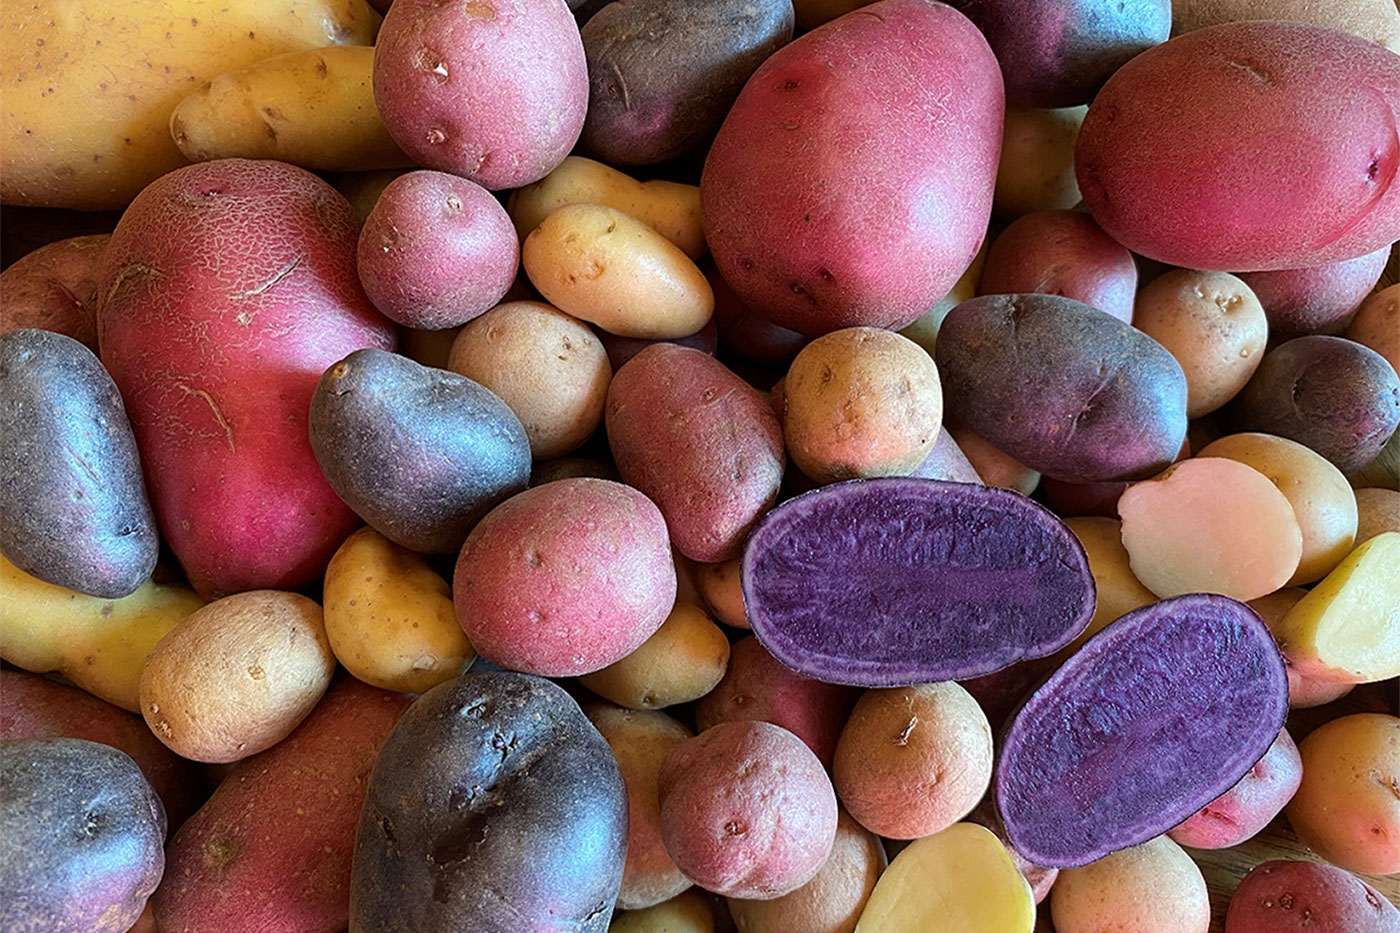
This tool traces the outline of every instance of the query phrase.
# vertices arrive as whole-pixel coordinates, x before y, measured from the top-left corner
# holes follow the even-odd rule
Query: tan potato
[[[1297,661],[1288,650],[1280,649],[1285,661],[1289,692],[1289,706],[1293,709],[1316,707],[1332,702],[1349,693],[1355,684],[1333,682],[1312,676],[1299,670]],[[1292,608],[1306,595],[1307,591],[1299,587],[1287,587],[1261,598],[1249,601],[1248,605],[1257,612],[1271,631],[1276,633],[1281,622]]]
[[[789,454],[804,474],[820,483],[862,477],[909,475],[925,458],[940,431],[943,405],[938,371],[931,357],[913,341],[891,332],[864,326],[835,331],[811,342],[797,355],[784,379],[784,433]]]
[[[1262,359],[1268,335],[1267,320],[1261,305],[1245,282],[1229,273],[1171,270],[1144,286],[1137,296],[1132,324],[1165,346],[1183,367],[1188,389],[1187,416],[1193,419],[1220,408],[1244,388]]]
[[[988,485],[1013,490],[1029,497],[1041,482],[1041,474],[1023,464],[970,431],[958,426],[947,427],[948,432],[978,475]]]
[[[608,929],[610,933],[714,933],[714,917],[710,901],[698,890],[688,890],[660,904],[638,910],[629,910],[614,915]]]
[[[659,629],[631,654],[598,671],[581,676],[579,680],[589,690],[621,706],[633,709],[658,709],[698,699],[711,691],[723,679],[731,648],[724,633],[699,606],[679,600]]]
[[[1384,357],[1400,373],[1400,284],[1393,284],[1369,296],[1352,318],[1346,332],[1347,337],[1368,347]],[[1400,38],[1400,29],[1396,34]]]
[[[334,185],[348,200],[361,222],[366,219],[384,190],[395,179],[404,174],[405,170],[393,169],[389,170],[342,173],[335,178]]]
[[[628,214],[650,227],[680,249],[692,260],[700,260],[707,252],[701,224],[699,190],[697,186],[661,180],[642,182],[601,162],[577,156],[569,156],[545,178],[512,192],[507,207],[522,242],[553,211],[570,204],[601,204]]]
[[[1349,482],[1356,488],[1381,488],[1400,491],[1400,430],[1398,430],[1385,445],[1373,461],[1354,473],[1348,475]]]
[[[1335,719],[1314,730],[1298,745],[1304,768],[1300,787],[1285,809],[1288,820],[1301,839],[1327,861],[1352,872],[1387,874],[1400,872],[1400,752],[1400,718],[1378,713],[1359,713]]]
[[[935,349],[937,334],[943,320],[954,307],[976,295],[976,286],[980,279],[987,255],[988,243],[985,239],[982,245],[967,268],[947,294],[930,310],[900,330],[899,333],[918,344],[932,357]]]
[[[1302,553],[1302,533],[1291,503],[1261,472],[1236,461],[1217,457],[1197,458],[1179,462],[1152,479],[1130,485],[1119,498],[1118,509],[1122,524],[1122,538],[1134,575],[1150,590],[1162,598],[1197,592],[1217,593],[1243,601],[1259,598],[1284,586],[1297,569]]]
[[[1361,488],[1354,491],[1358,517],[1356,543],[1362,543],[1379,534],[1386,532],[1400,532],[1400,491],[1380,488]]]
[[[1065,657],[1077,650],[1086,641],[1109,624],[1127,613],[1156,602],[1158,598],[1133,575],[1129,555],[1122,542],[1121,521],[1106,517],[1084,516],[1065,519],[1064,523],[1076,536],[1085,550],[1097,595],[1094,614],[1085,630],[1060,653]]]
[[[1180,846],[1164,835],[1112,854],[1082,867],[1061,870],[1050,895],[1051,913],[1056,933],[1100,933],[1109,929],[1119,933],[1206,933],[1210,928],[1210,908],[1206,884],[1198,866]]]
[[[1293,507],[1303,538],[1302,554],[1298,567],[1286,585],[1296,586],[1317,581],[1333,569],[1351,550],[1356,538],[1358,515],[1354,492],[1343,474],[1329,461],[1311,449],[1294,441],[1268,434],[1242,433],[1215,440],[1197,453],[1202,457],[1221,457],[1238,461],[1259,471],[1278,487]]]
[[[1005,116],[1001,152],[994,194],[993,213],[1010,220],[1032,212],[1073,208],[1081,200],[1073,160],[1075,142],[1088,106],[1079,106],[1061,109],[1031,109],[1008,107]]]
[[[1323,3],[1316,0],[1172,0],[1172,36],[1221,23],[1265,19],[1311,23],[1354,34],[1400,54],[1400,13],[1393,0],[1329,0]]]
[[[223,763],[238,760],[275,745],[300,723],[324,694],[336,666],[328,643],[320,606],[301,594],[261,589],[218,599],[189,616],[160,640],[150,654],[140,680],[140,710],[156,736],[176,753],[196,761]]]
[[[735,558],[724,562],[698,565],[696,569],[695,581],[702,599],[717,619],[725,625],[746,630],[750,629],[744,605],[740,579],[740,558]]]
[[[527,236],[522,248],[523,265],[530,280],[546,300],[563,311],[619,336],[652,339],[682,337],[695,333],[709,321],[714,309],[714,294],[704,275],[679,248],[641,221],[614,208],[595,204],[570,204],[553,211]]]
[[[584,323],[546,304],[529,300],[504,303],[466,324],[452,344],[446,368],[487,387],[507,404],[524,425],[534,459],[547,459],[570,452],[590,437],[601,422],[612,371],[602,342]]]
[[[475,656],[456,618],[449,584],[430,567],[425,557],[389,541],[368,526],[352,534],[337,551],[327,568],[323,593],[324,623],[329,644],[337,660],[355,677],[374,686],[405,693],[420,693],[463,672]]]

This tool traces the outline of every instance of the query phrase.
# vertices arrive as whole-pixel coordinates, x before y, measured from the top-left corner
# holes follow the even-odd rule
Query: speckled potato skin
[[[1081,867],[1061,870],[1049,897],[1055,933],[1096,933],[1108,929],[1134,933],[1206,933],[1210,925],[1210,907],[1204,878],[1192,858],[1167,836],[1159,836],[1139,845],[1118,851]]]
[[[1358,342],[1381,354],[1400,373],[1400,284],[1388,286],[1369,297],[1361,306],[1348,326],[1346,333],[1347,338]]]
[[[607,743],[562,688],[544,679],[513,673],[469,674],[431,689],[409,708],[384,744],[371,775],[355,843],[349,918],[349,933],[392,933],[404,930],[470,930],[474,933],[515,933],[561,929],[587,933],[605,932],[622,877],[627,839],[627,795],[620,769]]]
[[[1235,786],[1170,831],[1168,835],[1180,845],[1200,849],[1220,849],[1240,844],[1261,832],[1282,809],[1297,790],[1302,777],[1302,763],[1296,746],[1285,728],[1261,759],[1253,765]]]
[[[97,234],[69,238],[42,246],[22,257],[0,273],[0,333],[23,328],[39,328],[60,333],[79,341],[96,353],[97,341],[95,316],[98,299],[98,282],[110,234]]]
[[[78,739],[56,738],[0,741],[0,822],[6,827],[0,838],[0,927],[12,931],[43,931],[47,933],[124,933],[133,926],[163,874],[166,819],[162,804],[131,758],[110,746]]]
[[[0,551],[18,568],[42,580],[89,595],[114,599],[130,595],[152,574],[159,552],[159,537],[142,475],[141,460],[122,399],[113,381],[92,351],[76,340],[47,330],[26,329],[0,334],[0,480]]]
[[[1390,0],[1348,0],[1338,3],[1309,0],[1172,0],[1172,32],[1176,35],[1227,22],[1265,19],[1308,22],[1355,34],[1400,55],[1400,9]]]
[[[1393,244],[1387,243],[1380,249],[1353,259],[1300,269],[1242,273],[1240,277],[1254,292],[1262,305],[1268,319],[1270,336],[1280,339],[1311,333],[1339,333],[1350,315],[1357,310],[1375,286],[1391,255]]]
[[[1356,933],[1397,933],[1400,929],[1400,911],[1377,890],[1350,873],[1331,865],[1311,861],[1272,860],[1256,865],[1240,883],[1231,898],[1224,922],[1224,933],[1311,933],[1316,930]]]

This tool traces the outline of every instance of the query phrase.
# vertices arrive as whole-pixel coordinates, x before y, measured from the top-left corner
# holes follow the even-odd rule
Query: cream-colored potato
[[[220,763],[238,760],[271,747],[291,732],[314,707],[329,685],[336,663],[328,643],[320,606],[303,595],[262,589],[221,598],[194,612],[162,638],[149,654],[140,681],[140,709],[155,736],[179,755],[197,761]]]
[[[695,580],[702,599],[719,621],[726,625],[746,630],[750,628],[744,605],[740,577],[740,558],[735,558],[724,562],[698,565]]]
[[[1031,495],[1040,483],[1041,474],[1026,466],[980,437],[960,426],[949,426],[947,430],[974,469],[987,485],[1013,490],[1027,496]]]
[[[610,922],[609,933],[714,933],[713,910],[708,899],[697,890],[688,890],[660,904],[639,910],[630,910],[616,914]]]
[[[976,285],[981,276],[986,257],[988,242],[984,239],[983,244],[967,268],[947,294],[933,308],[898,332],[918,344],[932,357],[935,351],[937,334],[945,317],[957,305],[976,296]]]
[[[1357,35],[1400,54],[1400,10],[1392,0],[1269,0],[1172,0],[1172,35],[1178,35],[1204,27],[1230,22],[1256,20],[1282,20],[1317,24]]]
[[[1341,717],[1319,727],[1298,744],[1304,770],[1300,787],[1285,809],[1288,820],[1301,839],[1324,859],[1348,871],[1389,875],[1400,871],[1400,718],[1378,713],[1362,713]]]
[[[1142,844],[1119,851],[1079,868],[1062,869],[1050,893],[1051,911],[1056,933],[1100,933],[1110,930],[1120,933],[1207,933],[1210,927],[1210,908],[1206,884],[1198,866],[1180,846],[1164,835]]]
[[[1379,352],[1400,373],[1400,283],[1387,287],[1371,295],[1357,311],[1347,328],[1346,337]]]
[[[1193,419],[1222,407],[1245,386],[1262,359],[1268,335],[1267,320],[1258,300],[1245,282],[1228,273],[1186,270],[1172,270],[1151,281],[1138,293],[1132,324],[1159,342],[1178,360],[1185,374],[1188,392],[1187,415]]]
[[[1084,516],[1065,519],[1064,523],[1076,536],[1085,550],[1096,591],[1096,601],[1094,614],[1085,630],[1072,641],[1060,654],[1066,658],[1092,636],[1125,614],[1156,602],[1158,598],[1133,575],[1129,555],[1122,542],[1121,522],[1107,517]]]
[[[451,347],[446,368],[479,383],[501,398],[520,420],[525,429],[533,457],[540,461],[570,452],[589,438],[600,425],[613,371],[602,343],[584,323],[544,303],[529,301],[516,301],[502,304],[471,321],[459,333]]]
[[[450,585],[430,567],[425,557],[391,542],[368,526],[352,534],[337,551],[327,567],[323,592],[325,630],[334,656],[353,676],[371,685],[399,692],[420,693],[461,673],[475,656],[454,612]]]
[[[1351,691],[1355,685],[1322,680],[1299,671],[1296,661],[1288,650],[1280,649],[1285,662],[1289,692],[1289,706],[1293,709],[1316,707],[1337,700]],[[1249,601],[1248,605],[1258,613],[1272,633],[1277,633],[1279,625],[1293,607],[1306,595],[1307,591],[1299,587],[1287,587],[1261,598]]]
[[[1278,487],[1293,507],[1303,538],[1302,554],[1297,570],[1287,583],[1292,586],[1315,582],[1332,570],[1352,549],[1356,536],[1358,516],[1354,492],[1343,474],[1329,461],[1308,447],[1288,439],[1260,433],[1244,433],[1227,436],[1213,442],[1197,453],[1202,457],[1221,457],[1238,461],[1259,471]]]
[[[7,662],[36,673],[58,672],[92,695],[132,712],[140,711],[139,682],[146,659],[152,648],[175,626],[206,603],[184,585],[159,584],[149,580],[128,596],[113,600],[81,594],[28,576],[0,555],[0,656]]]
[[[659,180],[643,182],[600,162],[577,156],[569,156],[544,179],[516,190],[509,198],[508,209],[522,242],[553,211],[570,204],[601,204],[627,213],[656,231],[680,249],[692,260],[700,260],[707,251],[701,224],[701,212],[698,186]]]
[[[1199,592],[1217,593],[1243,601],[1259,598],[1284,586],[1296,570],[1302,553],[1302,533],[1292,506],[1282,492],[1260,472],[1234,460],[1214,457],[1181,461],[1152,479],[1130,485],[1117,502],[1122,525],[1122,540],[1134,575],[1150,590],[1161,598]]]
[[[579,681],[591,691],[621,706],[633,709],[658,709],[698,699],[711,691],[724,677],[731,647],[724,633],[698,605],[678,600],[671,612],[659,628],[631,654],[595,672],[581,676]]]
[[[551,305],[618,336],[651,339],[689,336],[702,328],[713,314],[714,296],[706,277],[679,248],[641,221],[614,208],[595,204],[570,204],[551,212],[525,240],[522,247],[523,266],[532,284]]]
[[[1358,519],[1356,542],[1362,543],[1379,534],[1386,532],[1400,532],[1400,491],[1380,488],[1363,488],[1354,490]]]
[[[1031,212],[1073,208],[1080,200],[1073,158],[1078,131],[1088,108],[1078,106],[1064,109],[1031,109],[1008,107],[1005,115],[1001,154],[994,193],[993,212],[998,216],[1013,219]]]

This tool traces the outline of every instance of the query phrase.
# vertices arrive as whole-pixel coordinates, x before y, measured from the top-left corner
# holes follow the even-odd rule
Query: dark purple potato
[[[973,678],[1060,650],[1088,624],[1096,600],[1085,552],[1072,533],[1049,512],[1021,495],[994,487],[899,477],[850,481],[821,488],[792,499],[770,512],[751,535],[742,558],[741,581],[746,610],[756,637],[780,661],[795,671],[832,683],[880,688]]]
[[[1163,601],[1125,615],[1091,639],[1028,698],[1005,731],[994,783],[998,808],[1013,846],[1029,860],[1048,867],[1073,868],[1163,834],[1232,787],[1264,755],[1284,724],[1288,699],[1286,668],[1268,629],[1251,608],[1223,596],[1194,594]]]
[[[1377,890],[1349,872],[1325,863],[1293,860],[1274,860],[1260,863],[1242,880],[1230,900],[1224,926],[1225,933],[1400,933],[1400,911]]]
[[[1382,274],[1394,244],[1388,244],[1375,252],[1352,259],[1308,268],[1246,273],[1238,275],[1256,295],[1265,312],[1271,336],[1285,338],[1323,331],[1339,333],[1348,318],[1368,296]]]

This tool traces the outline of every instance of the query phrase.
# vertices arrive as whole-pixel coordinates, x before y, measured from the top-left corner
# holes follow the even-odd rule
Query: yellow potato
[[[726,625],[746,630],[750,628],[745,611],[740,580],[740,558],[735,558],[725,562],[698,565],[695,579],[702,599],[719,621]]]
[[[1393,284],[1371,295],[1357,311],[1347,328],[1346,337],[1379,352],[1396,370],[1400,372],[1400,284]],[[1400,41],[1400,27],[1395,34]]]
[[[933,308],[899,331],[901,335],[917,343],[932,357],[934,353],[938,331],[944,319],[953,307],[976,296],[976,287],[986,259],[987,243],[986,239],[968,267],[947,294]]]
[[[1078,132],[1087,111],[1087,105],[1061,109],[1028,109],[1008,107],[1005,116],[1001,153],[994,193],[993,212],[998,216],[1013,219],[1031,212],[1072,208],[1080,201],[1080,195],[1074,169],[1073,155]]]
[[[570,156],[542,180],[513,191],[508,203],[508,209],[522,242],[553,211],[570,204],[601,204],[627,213],[656,231],[680,249],[692,260],[700,260],[707,251],[701,224],[699,190],[697,186],[661,180],[642,182],[600,162],[577,156]]]
[[[1105,517],[1083,516],[1065,519],[1064,523],[1076,536],[1084,548],[1095,584],[1097,597],[1094,614],[1085,630],[1061,651],[1065,657],[1077,650],[1086,641],[1109,624],[1127,613],[1156,602],[1158,598],[1133,575],[1128,554],[1122,543],[1121,521]]]
[[[619,705],[632,709],[657,709],[698,699],[711,691],[724,677],[731,647],[724,633],[699,606],[678,600],[660,628],[631,654],[595,672],[581,676],[579,680],[589,690]]]
[[[1164,835],[1145,843],[1119,851],[1082,867],[1061,870],[1050,894],[1051,912],[1056,933],[1100,933],[1109,929],[1118,933],[1207,933],[1210,927],[1210,907],[1205,881],[1194,861],[1181,847]]]
[[[139,680],[149,652],[170,630],[206,603],[187,586],[146,582],[133,593],[115,601],[76,593],[27,575],[0,556],[0,658],[32,672],[58,672],[89,693],[131,712],[140,711]]]
[[[1299,671],[1295,660],[1287,650],[1281,649],[1287,670],[1290,709],[1309,708],[1323,705],[1341,698],[1351,691],[1355,685],[1322,680]],[[1261,598],[1249,601],[1248,605],[1258,613],[1272,633],[1276,633],[1280,623],[1294,606],[1306,595],[1307,591],[1299,587],[1287,587]]]
[[[1378,488],[1362,488],[1354,491],[1358,514],[1357,543],[1362,543],[1383,532],[1400,532],[1400,491]]]
[[[1040,483],[1041,474],[1024,465],[977,435],[958,426],[949,426],[947,430],[974,469],[987,485],[1013,490],[1027,496],[1031,495]]]
[[[892,861],[876,885],[856,927],[858,933],[1030,933],[1036,920],[1032,891],[1007,850],[990,830],[972,823],[957,823],[938,833],[918,839],[903,849]]]
[[[301,0],[291,3],[262,0],[130,0],[119,5],[68,0],[24,0],[0,5],[0,57],[5,63],[0,89],[0,198],[4,203],[83,209],[121,209],[146,183],[186,163],[170,135],[169,121],[176,104],[212,77],[277,54],[340,44],[372,46],[377,15],[361,0]]]
[[[1298,745],[1303,767],[1302,785],[1284,810],[1289,821],[1302,840],[1326,860],[1348,871],[1389,875],[1400,871],[1400,718],[1377,713],[1359,713],[1335,719],[1314,730]]]
[[[688,890],[669,900],[651,907],[620,912],[614,916],[609,925],[609,933],[714,933],[713,911],[708,899],[697,890]]]
[[[361,528],[341,545],[327,567],[323,592],[324,622],[329,644],[337,660],[355,677],[378,688],[418,694],[463,672],[475,655],[455,615],[450,585],[430,567],[425,557],[391,542],[371,528]]]
[[[714,296],[706,277],[680,249],[643,222],[614,208],[595,204],[570,204],[553,211],[526,238],[522,247],[522,262],[531,282],[548,302],[571,316],[593,323],[610,333],[625,337],[657,339],[687,336],[701,329],[713,314]]]
[[[407,167],[413,164],[388,135],[376,109],[371,78],[374,49],[366,46],[337,46],[283,53],[219,75],[182,100],[170,115],[170,132],[178,148],[191,162],[227,158],[275,159],[319,171],[367,171]]]

